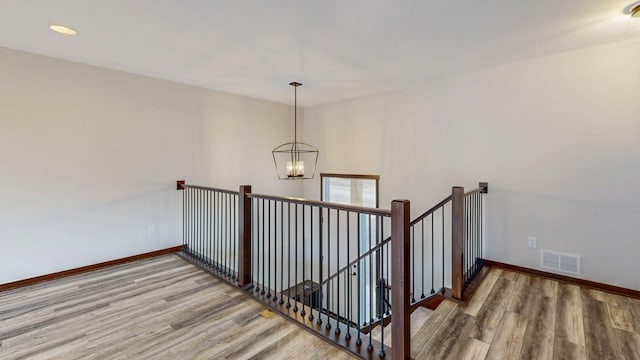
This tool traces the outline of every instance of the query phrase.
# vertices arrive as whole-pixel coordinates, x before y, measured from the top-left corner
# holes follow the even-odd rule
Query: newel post
[[[452,187],[452,219],[451,221],[452,229],[452,295],[454,298],[462,300],[464,285],[463,263],[464,253],[464,207],[464,187]]]
[[[252,256],[251,251],[251,198],[247,195],[251,194],[251,185],[242,185],[239,190],[238,209],[238,254],[239,258],[238,281],[238,286],[243,287],[251,282],[252,269],[251,266],[251,260]]]
[[[407,200],[393,200],[391,208],[391,273],[391,282],[392,286],[391,290],[392,318],[391,324],[392,330],[392,359],[411,359],[410,308],[410,202]]]

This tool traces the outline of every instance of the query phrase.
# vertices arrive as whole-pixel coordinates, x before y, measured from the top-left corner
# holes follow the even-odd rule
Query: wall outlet
[[[535,237],[528,237],[528,247],[531,248],[537,248],[537,238]]]
[[[147,234],[148,236],[152,236],[155,235],[156,229],[155,230],[155,225],[151,224],[147,226]]]

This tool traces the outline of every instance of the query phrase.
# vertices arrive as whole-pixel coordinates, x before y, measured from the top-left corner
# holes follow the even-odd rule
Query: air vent
[[[541,267],[548,269],[565,272],[577,275],[579,275],[581,271],[581,259],[579,255],[561,253],[547,250],[541,250]]]

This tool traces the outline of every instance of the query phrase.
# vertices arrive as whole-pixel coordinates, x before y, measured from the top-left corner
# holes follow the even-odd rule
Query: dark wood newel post
[[[464,283],[463,275],[464,227],[464,187],[452,187],[452,218],[451,222],[452,226],[452,295],[454,298],[462,300]]]
[[[238,286],[243,287],[251,282],[251,273],[252,275],[251,260],[252,256],[251,251],[251,198],[247,195],[251,193],[251,185],[242,185],[239,190],[238,209],[238,257],[239,261],[238,278]]]
[[[393,200],[391,208],[391,273],[391,289],[392,319],[391,323],[392,331],[392,359],[411,359],[410,318],[410,211],[410,202],[407,200]]]

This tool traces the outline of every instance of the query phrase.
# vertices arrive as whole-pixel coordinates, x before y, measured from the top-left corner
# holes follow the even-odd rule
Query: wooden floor
[[[326,343],[277,315],[267,319],[258,315],[264,307],[240,291],[174,255],[169,255],[136,262],[0,293],[0,359],[328,359],[350,359],[350,355]],[[492,269],[466,308],[445,300],[418,329],[412,329],[412,355],[417,359],[640,359],[640,300],[628,298],[514,272]]]
[[[532,276],[498,269],[492,269],[467,307],[462,307],[448,301],[443,302],[431,315],[429,320],[412,339],[412,355],[417,359],[614,359],[629,359],[640,360],[640,300],[624,297]]]
[[[277,315],[270,318],[258,316],[263,307],[240,291],[191,265],[174,255],[169,255],[113,267],[15,290],[0,293],[0,359],[274,359],[349,359],[352,357]]]

